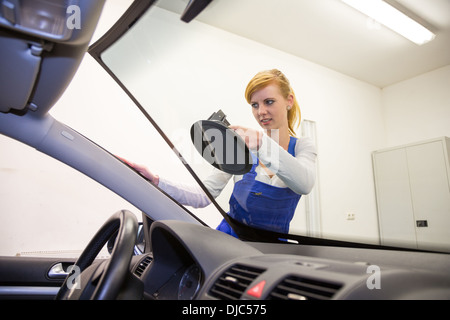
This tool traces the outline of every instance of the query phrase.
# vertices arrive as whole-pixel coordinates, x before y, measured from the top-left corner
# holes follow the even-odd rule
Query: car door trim
[[[49,287],[29,286],[0,286],[0,296],[55,296],[58,292],[60,287]]]

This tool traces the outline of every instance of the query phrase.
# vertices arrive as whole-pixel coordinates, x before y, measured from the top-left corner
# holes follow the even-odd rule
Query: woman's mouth
[[[262,125],[267,125],[273,120],[270,118],[266,118],[268,119],[261,119],[260,121]]]

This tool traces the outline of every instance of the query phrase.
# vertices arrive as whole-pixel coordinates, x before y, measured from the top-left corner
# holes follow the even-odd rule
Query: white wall
[[[167,78],[159,79],[159,91],[170,94],[166,110],[173,103],[190,102],[188,111],[194,102],[200,115],[202,106],[216,104],[220,107],[227,107],[230,120],[249,126],[252,122],[243,116],[248,107],[242,96],[247,81],[258,71],[269,68],[279,68],[289,77],[299,100],[303,117],[316,122],[319,154],[318,163],[320,179],[321,217],[323,234],[338,238],[363,238],[371,242],[379,241],[371,158],[371,152],[402,140],[395,124],[406,119],[402,114],[411,102],[402,103],[402,97],[409,86],[427,88],[427,93],[420,96],[425,103],[432,97],[441,96],[434,105],[448,117],[448,92],[434,92],[437,85],[448,80],[449,68],[443,69],[443,75],[433,75],[431,84],[424,80],[381,89],[296,57],[194,21],[187,25],[179,21],[179,16],[157,8],[156,14],[162,30],[168,26],[183,39],[189,37],[198,41],[198,45],[208,47],[211,55],[205,56],[196,56],[187,51],[176,52],[181,57],[187,57],[199,66],[206,66],[211,57],[219,61],[223,61],[222,72],[211,79],[198,79],[184,83],[185,88],[175,87],[170,75],[180,73],[179,69],[169,71]],[[70,249],[82,248],[99,225],[85,226],[93,216],[102,221],[121,205],[107,192],[101,194],[101,198],[91,202],[85,200],[93,186],[76,178],[68,178],[80,184],[71,190],[71,199],[80,199],[81,204],[65,206],[63,200],[59,207],[47,208],[40,202],[38,209],[33,201],[24,200],[24,193],[18,192],[5,196],[6,192],[12,190],[23,190],[23,184],[18,184],[20,176],[27,176],[26,172],[17,172],[13,158],[28,159],[28,171],[34,171],[32,154],[3,137],[0,141],[0,180],[3,184],[8,177],[8,190],[0,189],[2,220],[0,226],[0,254],[13,254],[19,251],[52,250],[67,248],[48,235],[37,241],[41,233],[36,231],[48,228],[64,230],[70,239]],[[147,164],[159,172],[167,168],[167,159],[156,158],[152,151],[163,146],[159,138],[141,119],[137,112],[124,110],[133,110],[128,99],[90,56],[86,56],[71,85],[51,112],[55,117],[65,121],[74,128],[112,151]],[[104,31],[126,7],[129,2],[108,0],[99,30]],[[37,179],[58,179],[61,175],[58,170],[54,177],[50,177],[54,167],[51,161]],[[101,127],[89,125],[89,114],[103,115],[104,121]],[[134,133],[143,140],[130,142],[121,138],[120,130]],[[54,199],[65,199],[67,190],[55,188]],[[186,174],[171,169],[179,180],[189,179]],[[38,219],[48,214],[61,219],[52,225],[52,219]],[[26,224],[19,230],[10,227],[26,222],[32,217],[32,224]],[[77,221],[77,236],[71,236],[73,220]],[[346,220],[346,213],[355,213],[355,220]],[[449,134],[439,130],[428,134],[437,135]],[[416,112],[412,122],[421,117],[421,112]],[[427,116],[441,118],[442,114],[431,113]],[[207,86],[205,90],[200,90],[198,81]],[[6,154],[12,157],[2,161]],[[173,92],[187,94],[182,97]],[[33,191],[27,194],[33,199]],[[167,67],[162,56],[161,62]]]
[[[387,147],[395,146],[443,136],[450,136],[450,65],[446,66],[413,78],[390,86],[383,89],[382,95],[383,99],[383,112],[385,120],[387,139]]]

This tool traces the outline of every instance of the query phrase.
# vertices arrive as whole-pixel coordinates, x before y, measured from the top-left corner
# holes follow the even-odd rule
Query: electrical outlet
[[[355,220],[355,214],[350,212],[351,213],[347,213],[346,215],[346,219],[349,220]]]

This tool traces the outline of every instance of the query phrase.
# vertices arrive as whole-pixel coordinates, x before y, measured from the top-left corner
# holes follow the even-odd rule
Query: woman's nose
[[[258,112],[259,115],[262,115],[266,114],[267,109],[266,108],[264,105],[259,105]]]

